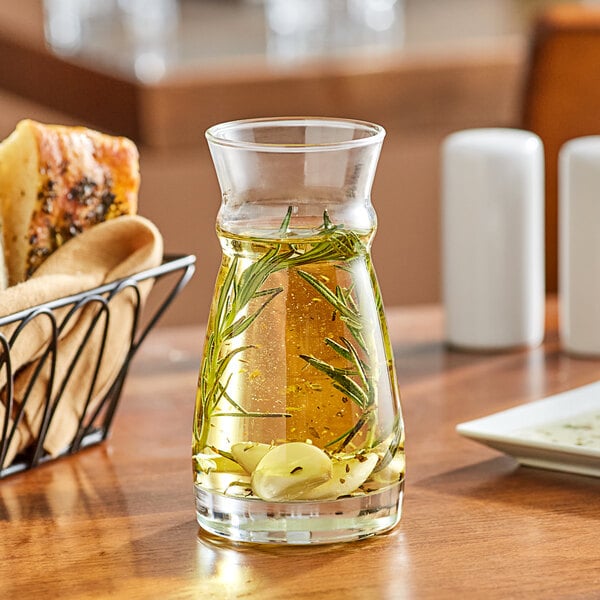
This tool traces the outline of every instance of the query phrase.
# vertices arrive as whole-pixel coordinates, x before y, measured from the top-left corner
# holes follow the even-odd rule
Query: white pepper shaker
[[[545,320],[544,237],[544,169],[543,146],[539,137],[527,131],[504,128],[462,130],[445,138],[442,149],[442,290],[445,313],[445,332],[447,344],[464,349],[493,351],[536,346],[543,340]]]
[[[571,353],[585,355],[600,355],[600,136],[588,136],[571,140],[562,146],[559,157],[559,333],[563,349]]]

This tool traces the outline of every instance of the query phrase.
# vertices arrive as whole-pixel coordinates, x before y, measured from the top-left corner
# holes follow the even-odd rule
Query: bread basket
[[[0,375],[4,383],[1,400],[5,408],[4,417],[0,419],[0,479],[32,468],[65,455],[73,454],[86,447],[102,442],[108,437],[131,360],[145,338],[193,275],[195,267],[195,257],[191,255],[165,256],[162,265],[81,293],[35,306],[29,309],[0,318]],[[77,358],[84,353],[93,337],[96,369],[90,369],[84,378],[77,375],[77,388],[81,393],[78,420],[75,433],[61,451],[50,453],[45,448],[46,438],[59,408],[65,400],[63,393],[77,366]],[[124,341],[124,360],[120,362],[106,389],[97,398],[93,398],[99,366],[102,362],[108,325],[115,299],[126,290],[134,300],[131,304],[131,332]],[[35,327],[40,319],[49,321],[52,332],[23,393],[18,398],[15,394],[15,369],[11,357],[11,349],[28,328]],[[27,405],[42,373],[46,373],[42,386],[43,396],[41,404],[39,424],[31,434],[33,438],[26,449],[7,462],[10,446],[25,418]],[[81,310],[92,314],[74,358],[69,360],[69,367],[59,375],[56,367],[61,351],[60,335],[67,320],[73,320]],[[147,280],[154,281],[150,299],[143,314],[138,285]]]

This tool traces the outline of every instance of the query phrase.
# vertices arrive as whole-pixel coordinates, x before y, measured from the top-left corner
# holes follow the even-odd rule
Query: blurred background
[[[221,197],[204,138],[204,129],[220,121],[250,117],[292,115],[331,116],[364,119],[382,124],[388,131],[373,190],[373,201],[379,217],[379,230],[372,250],[386,306],[440,301],[439,216],[439,147],[443,137],[456,130],[475,127],[523,127],[523,104],[528,81],[533,32],[541,14],[557,2],[532,0],[21,0],[0,3],[0,137],[6,137],[23,117],[64,124],[80,124],[132,138],[140,149],[142,182],[139,210],[162,230],[167,252],[196,254],[197,274],[162,323],[205,322],[221,252],[213,229]]]

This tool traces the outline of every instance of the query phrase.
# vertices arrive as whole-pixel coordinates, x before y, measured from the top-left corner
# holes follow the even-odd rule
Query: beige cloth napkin
[[[37,440],[46,410],[53,412],[43,448],[53,456],[66,449],[76,434],[80,419],[90,398],[86,415],[90,415],[113,383],[126,357],[131,338],[137,297],[133,288],[126,288],[110,301],[108,312],[102,309],[100,303],[95,301],[70,314],[71,306],[54,310],[60,330],[56,353],[57,357],[49,408],[46,401],[50,373],[51,357],[43,358],[52,334],[51,320],[45,315],[38,316],[21,331],[11,349],[11,361],[14,378],[14,397],[16,405],[9,417],[9,433],[18,407],[22,402],[36,369],[41,370],[25,404],[24,418],[19,422],[3,466],[9,465],[16,454]],[[48,301],[78,293],[159,265],[163,254],[162,238],[156,227],[147,219],[137,216],[124,216],[102,223],[70,240],[54,252],[40,267],[29,280],[0,292],[0,316],[8,315]],[[6,370],[4,366],[0,371],[0,387],[2,393],[0,405],[0,428],[6,415]],[[154,282],[148,280],[138,285],[142,305]],[[9,342],[17,326],[13,324],[1,328]],[[54,410],[52,405],[61,389],[61,399]],[[106,339],[102,350],[102,340],[106,328]]]

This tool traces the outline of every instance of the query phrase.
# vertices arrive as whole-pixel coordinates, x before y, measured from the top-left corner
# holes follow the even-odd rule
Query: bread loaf
[[[2,241],[5,266],[0,265],[0,289],[26,280],[53,251],[69,239],[98,223],[118,216],[137,213],[137,197],[140,179],[137,147],[127,138],[111,136],[85,128],[43,124],[30,120],[24,120],[18,123],[14,132],[0,144],[0,215],[2,219]]]

